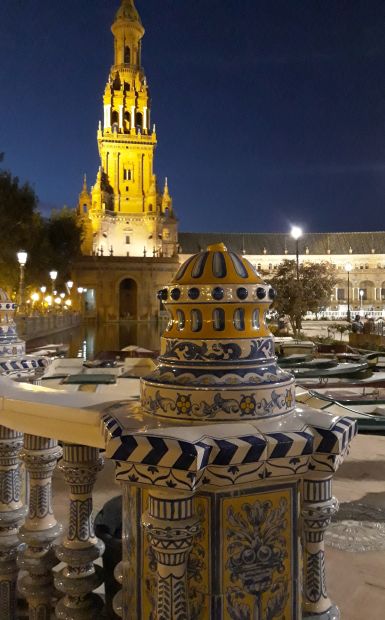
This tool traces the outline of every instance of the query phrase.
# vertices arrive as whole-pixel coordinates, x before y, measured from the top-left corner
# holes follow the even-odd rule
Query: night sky
[[[385,230],[385,2],[379,0],[135,0],[146,30],[143,45],[143,63],[152,93],[152,121],[157,123],[158,145],[155,168],[161,185],[166,174],[182,231],[286,231],[294,221],[309,231]],[[110,27],[119,1],[110,0],[1,0],[0,41],[0,150],[5,152],[4,166],[33,184],[46,213],[52,206],[75,205],[85,171],[93,184],[99,162],[96,141],[97,123],[102,117],[102,95],[114,53]]]

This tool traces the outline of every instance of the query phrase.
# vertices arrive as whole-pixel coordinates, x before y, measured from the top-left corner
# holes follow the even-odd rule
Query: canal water
[[[87,324],[49,336],[28,341],[27,350],[38,347],[44,348],[46,345],[63,343],[69,345],[68,357],[83,357],[92,360],[99,351],[117,351],[129,345],[133,345],[157,351],[160,349],[160,335],[164,331],[166,323],[159,324],[154,322],[127,321],[116,324],[105,324],[101,325]]]

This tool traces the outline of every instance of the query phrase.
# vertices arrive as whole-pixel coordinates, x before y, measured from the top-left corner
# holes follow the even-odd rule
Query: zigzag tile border
[[[102,420],[109,438],[106,449],[106,456],[118,463],[116,476],[118,480],[128,480],[140,484],[151,484],[195,490],[203,484],[212,484],[216,486],[224,486],[276,476],[284,476],[305,473],[307,469],[329,471],[334,471],[343,460],[351,440],[357,432],[356,422],[348,418],[341,418],[329,428],[312,427],[308,426],[299,431],[283,433],[257,433],[223,439],[209,434],[216,427],[207,427],[207,434],[194,441],[184,440],[180,438],[154,435],[150,433],[128,433],[114,417],[107,413]]]

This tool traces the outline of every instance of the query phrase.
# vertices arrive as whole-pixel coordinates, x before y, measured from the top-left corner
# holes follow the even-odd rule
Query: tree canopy
[[[49,280],[48,273],[50,269],[56,269],[63,281],[68,278],[73,259],[79,255],[82,237],[82,230],[73,210],[66,208],[57,212],[53,212],[49,218],[43,218],[38,209],[38,199],[35,192],[29,183],[21,183],[17,176],[13,176],[11,172],[0,167],[0,227],[3,237],[3,241],[0,245],[0,287],[10,290],[17,288],[19,276],[19,267],[16,254],[21,249],[28,252],[28,260],[25,274],[27,284],[41,285]],[[4,157],[0,152],[0,163]]]
[[[299,280],[297,280],[296,267],[296,261],[290,260],[285,260],[279,265],[275,274],[270,282],[277,292],[277,296],[274,303],[274,307],[280,315],[288,315],[292,326],[295,333],[298,333],[301,328],[303,316],[308,312],[317,312],[323,306],[328,305],[336,280],[334,273],[330,266],[326,263],[303,263],[299,265]]]

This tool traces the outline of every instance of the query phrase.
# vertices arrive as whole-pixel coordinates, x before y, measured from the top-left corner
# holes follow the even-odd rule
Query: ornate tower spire
[[[131,65],[135,67],[140,67],[141,63],[141,40],[145,32],[139,15],[133,0],[122,0],[121,6],[118,10],[113,24],[111,29],[115,40],[115,49],[114,62],[115,68],[124,65]]]
[[[168,179],[169,178],[165,177],[165,183],[162,198],[162,212],[165,213],[170,213],[172,209],[172,201],[171,197],[169,193],[168,183]]]
[[[170,218],[172,201],[166,186],[164,193],[158,191],[154,169],[154,157],[157,140],[155,131],[151,130],[151,101],[147,81],[141,63],[141,42],[145,31],[133,0],[121,0],[111,28],[114,39],[114,60],[107,79],[103,95],[103,122],[96,131],[101,165],[92,193],[92,204],[89,217],[92,222],[94,251],[103,247],[105,257],[110,247],[114,247],[114,256],[143,256],[143,247],[150,254],[156,241],[156,255],[171,256],[175,254],[176,226],[176,217]]]

